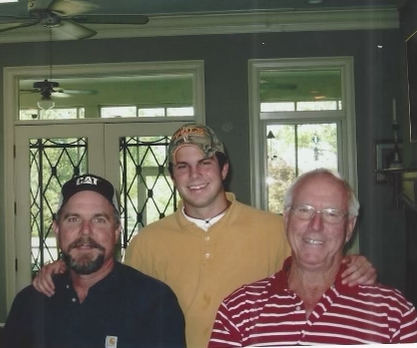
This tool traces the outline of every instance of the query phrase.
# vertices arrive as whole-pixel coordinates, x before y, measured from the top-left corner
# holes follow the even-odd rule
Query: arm
[[[236,326],[232,321],[232,316],[229,311],[226,305],[222,303],[219,308],[216,316],[208,346],[208,348],[240,347],[242,347],[241,335]]]
[[[360,255],[346,255],[342,262],[347,265],[347,269],[342,273],[342,283],[352,287],[356,285],[373,285],[376,283],[377,275],[376,270],[373,266],[364,256]]]
[[[417,343],[417,313],[415,308],[412,306],[403,314],[402,319],[400,325],[400,329],[398,335],[395,336],[392,343]]]
[[[178,303],[177,299],[172,290],[166,287],[159,296],[154,299],[154,305],[151,305],[152,311],[147,317],[146,321],[148,326],[146,330],[149,336],[148,337],[149,341],[143,346],[147,346],[157,348],[186,348],[185,329],[185,322],[183,313]],[[138,337],[138,341],[143,340],[143,337]]]
[[[55,292],[55,286],[53,281],[52,276],[56,274],[61,274],[65,272],[66,266],[64,262],[60,260],[58,260],[46,265],[40,269],[32,283],[35,289],[40,292],[49,297],[53,296]]]

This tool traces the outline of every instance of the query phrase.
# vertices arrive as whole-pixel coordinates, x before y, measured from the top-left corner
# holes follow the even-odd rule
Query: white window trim
[[[283,59],[261,59],[249,60],[248,64],[249,86],[250,139],[251,183],[251,205],[261,209],[267,209],[265,190],[265,166],[264,151],[266,144],[265,123],[273,119],[280,120],[289,119],[290,115],[294,118],[294,112],[288,113],[260,113],[260,106],[259,89],[260,71],[267,69],[312,68],[332,68],[337,67],[341,68],[342,84],[342,99],[345,103],[343,111],[323,111],[319,119],[316,112],[301,112],[302,116],[306,121],[313,116],[315,121],[325,120],[331,118],[333,122],[340,122],[341,127],[338,135],[342,141],[338,150],[342,162],[338,165],[343,168],[340,174],[348,181],[355,192],[357,192],[357,173],[356,140],[355,106],[354,97],[353,64],[353,57],[335,57],[333,58],[305,58]],[[301,117],[297,122],[302,121]]]

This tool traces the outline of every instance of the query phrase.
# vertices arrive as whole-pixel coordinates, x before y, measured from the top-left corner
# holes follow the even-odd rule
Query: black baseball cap
[[[99,176],[91,174],[86,174],[79,176],[75,177],[65,183],[62,188],[61,193],[61,197],[58,211],[63,207],[68,200],[75,194],[82,191],[93,191],[98,193],[105,197],[113,206],[119,213],[119,207],[116,195],[116,192],[112,184],[107,180]]]

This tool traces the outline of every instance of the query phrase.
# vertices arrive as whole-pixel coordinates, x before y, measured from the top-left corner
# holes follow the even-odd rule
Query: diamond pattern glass
[[[31,254],[32,274],[34,274],[46,263],[57,259],[59,252],[56,243],[55,237],[52,230],[53,215],[57,208],[59,201],[61,187],[68,180],[77,175],[83,174],[87,172],[87,142],[85,138],[49,139],[31,139],[30,144],[29,162],[30,164],[30,205],[31,247]]]

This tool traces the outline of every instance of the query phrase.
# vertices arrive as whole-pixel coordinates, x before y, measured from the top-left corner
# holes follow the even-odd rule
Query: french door
[[[146,224],[172,213],[176,207],[177,195],[167,172],[166,153],[170,135],[184,123],[178,122],[169,123],[111,123],[107,124],[99,123],[75,125],[20,126],[15,128],[16,147],[15,152],[15,193],[16,197],[15,214],[15,233],[14,237],[15,249],[15,291],[18,291],[30,283],[34,273],[46,263],[55,260],[60,254],[51,227],[53,216],[59,203],[59,192],[64,182],[77,175],[89,172],[105,177],[119,189],[123,232],[118,250],[121,258],[130,240]]]

